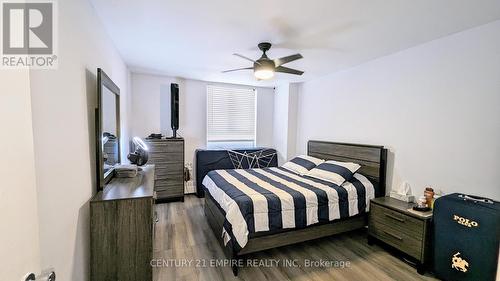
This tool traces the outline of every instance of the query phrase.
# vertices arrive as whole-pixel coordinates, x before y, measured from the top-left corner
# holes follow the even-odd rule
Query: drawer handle
[[[384,233],[388,235],[401,241],[403,240],[403,238],[394,234],[391,233],[384,230],[383,231]]]
[[[393,215],[385,213],[385,217],[386,216],[393,219],[398,221],[400,222],[404,222],[406,221],[402,218],[397,217]]]

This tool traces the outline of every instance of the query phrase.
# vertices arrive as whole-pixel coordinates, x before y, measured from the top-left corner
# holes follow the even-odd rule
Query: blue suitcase
[[[443,280],[454,281],[470,280],[475,281],[492,281],[496,280],[499,250],[500,226],[500,203],[486,198],[454,193],[436,199],[433,212],[433,267],[435,275]]]

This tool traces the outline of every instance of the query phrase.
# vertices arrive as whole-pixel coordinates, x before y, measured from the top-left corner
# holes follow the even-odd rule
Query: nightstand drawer
[[[421,241],[423,239],[424,225],[423,221],[390,209],[373,203],[370,206],[370,216],[372,220],[391,226],[396,229],[411,237]]]
[[[422,241],[417,239],[402,232],[400,228],[396,228],[376,221],[370,220],[369,225],[369,233],[373,236],[394,247],[421,261],[422,259]]]

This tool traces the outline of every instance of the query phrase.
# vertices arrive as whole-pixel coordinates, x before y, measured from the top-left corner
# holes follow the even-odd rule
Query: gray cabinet
[[[148,139],[146,142],[149,148],[149,158],[148,163],[155,164],[155,183],[154,187],[157,195],[157,201],[178,200],[184,200],[184,139],[182,138],[170,139]]]
[[[154,165],[145,165],[135,178],[115,178],[91,199],[90,204],[90,249],[91,253],[90,264],[90,281],[101,281],[116,280],[125,281],[152,280],[152,268],[150,264],[153,252],[154,214],[154,199],[155,195],[153,190],[154,176]]]
[[[431,216],[422,216],[407,210],[414,206],[414,204],[405,202],[389,197],[380,197],[371,200],[368,228],[369,239],[369,243],[374,242],[369,238],[375,238],[403,252],[417,261],[417,269],[419,273],[425,272],[425,265],[429,257],[430,224]]]

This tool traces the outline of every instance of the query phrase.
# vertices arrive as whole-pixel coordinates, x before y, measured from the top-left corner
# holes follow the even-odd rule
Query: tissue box
[[[390,197],[403,201],[408,202],[415,202],[415,197],[412,195],[400,194],[396,192],[392,191],[390,193]]]

